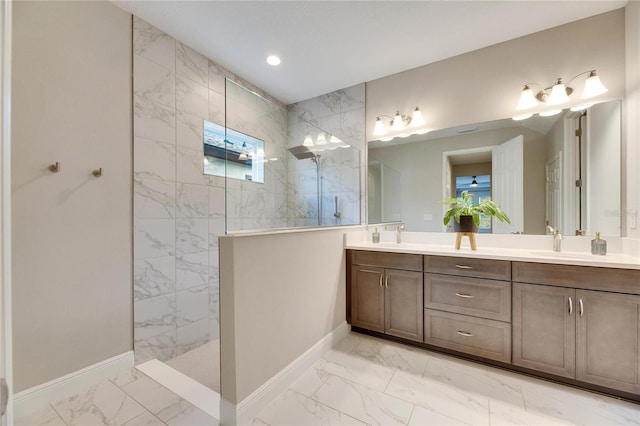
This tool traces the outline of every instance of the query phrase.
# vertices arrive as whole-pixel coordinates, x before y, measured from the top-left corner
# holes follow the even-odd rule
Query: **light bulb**
[[[594,105],[591,103],[587,104],[583,104],[571,107],[570,110],[574,112],[582,111],[589,108]]]
[[[377,136],[384,135],[386,132],[385,126],[380,118],[381,117],[377,117],[373,133],[373,135]]]
[[[320,132],[316,140],[316,144],[319,145],[323,145],[327,144],[327,141],[324,132]]]
[[[392,126],[391,126],[394,131],[398,131],[404,129],[405,126],[402,117],[399,113],[399,111],[398,110],[392,122]]]
[[[240,153],[238,159],[242,161],[247,160],[248,158],[246,154],[244,153]]]
[[[422,126],[426,123],[425,122],[422,115],[420,109],[419,111],[419,107],[416,107],[413,113],[411,122],[411,126],[414,127],[418,127]]]
[[[601,94],[605,93],[609,90],[601,83],[600,79],[595,70],[590,72],[589,76],[585,82],[584,89],[580,99],[586,99],[597,96]]]
[[[512,120],[517,121],[519,121],[527,119],[531,117],[532,117],[533,114],[531,113],[527,113],[529,114],[525,114],[514,116],[512,119]]]
[[[342,141],[340,139],[333,135],[332,134],[329,140],[330,143],[341,143]]]
[[[305,146],[309,147],[314,146],[313,141],[311,135],[306,135],[303,144],[303,146]]]
[[[276,66],[280,65],[281,61],[279,57],[275,55],[271,55],[267,57],[266,60],[269,65]]]
[[[542,117],[546,117],[555,115],[559,114],[562,110],[563,109],[553,109],[555,110],[550,110],[538,113]]]
[[[549,105],[558,105],[564,103],[569,102],[569,96],[567,95],[566,86],[562,82],[560,78],[559,78],[556,83],[552,88],[550,93],[545,102]]]
[[[532,89],[527,85],[525,85],[521,93],[520,99],[516,108],[518,110],[528,109],[537,106],[538,102],[533,93]]]

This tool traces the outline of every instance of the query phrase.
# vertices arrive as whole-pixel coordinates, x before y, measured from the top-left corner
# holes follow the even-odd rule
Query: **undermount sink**
[[[532,251],[531,254],[538,256],[542,256],[551,258],[568,259],[576,259],[593,260],[598,257],[591,254],[585,253],[558,252],[548,251]]]

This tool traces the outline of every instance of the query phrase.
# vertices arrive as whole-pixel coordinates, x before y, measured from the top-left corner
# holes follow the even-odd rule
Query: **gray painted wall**
[[[108,2],[15,2],[14,7],[12,110],[13,250],[13,359],[15,392],[37,385],[132,349],[132,259],[131,16]],[[48,165],[59,161],[61,169],[56,175],[48,171]],[[103,177],[94,178],[91,171],[102,167]]]

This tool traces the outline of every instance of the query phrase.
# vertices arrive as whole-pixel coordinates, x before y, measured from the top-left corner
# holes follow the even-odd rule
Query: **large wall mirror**
[[[534,116],[521,122],[507,119],[456,127],[384,142],[378,140],[368,142],[368,224],[403,221],[409,231],[451,231],[442,224],[444,209],[441,200],[467,190],[479,197],[489,197],[500,204],[511,218],[511,225],[505,226],[489,221],[483,224],[480,232],[523,234],[545,234],[548,226],[558,227],[566,235],[582,234],[591,235],[598,231],[610,236],[621,236],[620,212],[624,211],[621,205],[621,100],[596,104],[583,111],[568,110],[551,117]]]

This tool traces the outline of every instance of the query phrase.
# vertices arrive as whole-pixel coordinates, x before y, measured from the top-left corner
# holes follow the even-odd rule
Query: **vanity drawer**
[[[424,302],[425,308],[434,309],[486,318],[495,320],[511,322],[511,282],[434,274],[424,274]]]
[[[542,284],[591,290],[599,290],[635,294],[640,294],[640,270],[605,268],[555,264],[520,262],[513,262],[513,281],[525,283]]]
[[[432,256],[424,256],[424,272],[473,277],[510,281],[511,277],[511,261],[458,257]]]
[[[364,251],[352,251],[351,261],[353,264],[377,266],[377,267],[417,271],[422,271],[422,255],[416,254],[388,253],[384,252]]]
[[[424,322],[424,339],[425,343],[485,358],[508,363],[511,361],[511,325],[508,323],[462,315],[425,309]]]

